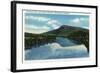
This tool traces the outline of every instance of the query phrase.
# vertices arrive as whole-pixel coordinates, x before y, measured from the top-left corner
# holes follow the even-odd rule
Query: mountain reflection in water
[[[54,59],[69,58],[78,58],[81,57],[79,58],[84,57],[88,57],[89,55],[87,51],[87,49],[84,44],[80,44],[79,42],[68,39],[67,38],[57,37],[55,42],[42,45],[38,47],[32,47],[31,49],[25,50],[25,60],[39,60],[50,59]]]

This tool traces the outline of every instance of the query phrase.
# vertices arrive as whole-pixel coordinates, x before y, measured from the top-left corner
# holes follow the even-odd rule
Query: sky
[[[63,25],[67,25],[77,27],[86,28],[84,29],[89,29],[89,16],[87,15],[72,15],[65,13],[67,14],[59,14],[61,13],[57,14],[59,13],[52,14],[52,12],[50,15],[50,12],[48,13],[43,12],[45,13],[40,13],[30,12],[28,11],[24,13],[25,17],[24,15],[25,19],[24,17],[25,21],[25,32],[28,32],[38,34],[42,33],[56,29],[57,29],[61,26]]]

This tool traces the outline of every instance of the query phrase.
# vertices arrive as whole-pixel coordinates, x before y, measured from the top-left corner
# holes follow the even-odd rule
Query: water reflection
[[[25,59],[28,60],[33,60],[48,59],[54,59],[67,58],[71,58],[84,57],[88,57],[88,54],[87,49],[84,44],[82,44],[76,41],[68,39],[68,38],[57,37],[52,40],[48,39],[50,40],[42,40],[44,41],[37,40],[36,42],[32,47],[32,48],[25,51]]]

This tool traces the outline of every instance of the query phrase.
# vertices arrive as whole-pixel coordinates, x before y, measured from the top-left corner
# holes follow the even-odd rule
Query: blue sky
[[[25,15],[25,19],[24,17],[25,21],[25,30],[26,32],[37,33],[37,34],[45,32],[56,29],[63,25],[67,25],[71,26],[84,28],[88,29],[89,27],[89,16],[87,15],[73,15],[65,14],[67,15],[63,14],[65,15],[61,14],[49,14],[51,13],[47,14],[42,14],[44,13],[40,14],[38,13],[34,13],[30,12],[32,13],[26,12]]]

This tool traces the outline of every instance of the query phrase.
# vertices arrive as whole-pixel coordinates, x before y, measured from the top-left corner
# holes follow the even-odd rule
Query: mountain
[[[62,25],[61,27],[55,30],[53,30],[42,34],[48,35],[57,36],[71,39],[79,42],[83,44],[85,44],[85,45],[88,49],[89,52],[89,30],[87,29],[82,28],[78,27],[69,26],[65,25]]]
[[[66,25],[62,25],[60,28],[50,31],[49,31],[45,33],[39,34],[25,33],[25,46],[28,48],[30,48],[26,46],[34,45],[32,44],[37,43],[37,40],[39,40],[38,43],[39,44],[38,47],[41,43],[42,41],[42,45],[43,44],[51,42],[55,42],[57,36],[58,37],[62,37],[77,41],[78,42],[85,45],[87,48],[89,52],[89,30],[87,29],[82,28],[78,27],[75,27]]]
[[[61,36],[67,36],[67,37],[73,33],[81,32],[88,33],[89,30],[87,29],[82,28],[78,27],[75,27],[66,25],[62,25],[60,28],[50,31],[49,31],[45,33],[41,33],[44,35],[50,35],[54,36],[52,35]]]

